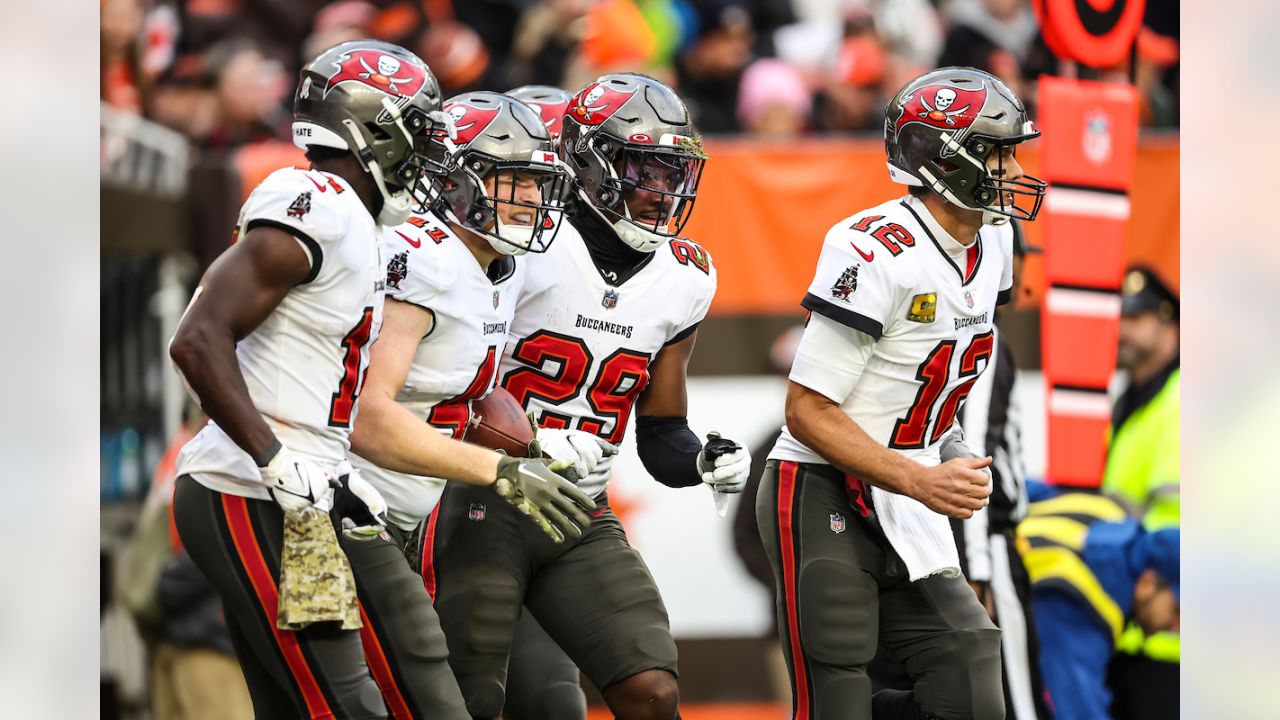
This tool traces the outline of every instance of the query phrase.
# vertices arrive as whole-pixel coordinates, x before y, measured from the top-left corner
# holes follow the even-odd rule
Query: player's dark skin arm
[[[687,413],[687,368],[695,345],[697,332],[695,331],[681,341],[663,348],[659,351],[650,367],[650,382],[636,402],[636,417],[684,417]]]
[[[991,464],[991,458],[957,458],[937,466],[927,468],[876,442],[835,403],[824,395],[793,381],[788,385],[785,409],[787,428],[796,439],[819,454],[840,470],[886,490],[915,498],[936,512],[958,518],[967,518],[982,507],[991,490],[987,477],[979,469]]]
[[[200,401],[202,409],[234,442],[251,456],[259,460],[276,442],[275,436],[253,404],[239,366],[235,351],[236,344],[261,324],[280,303],[289,291],[306,277],[310,270],[309,258],[296,238],[284,231],[273,227],[260,226],[252,229],[213,263],[205,274],[170,344],[170,356]]]
[[[202,409],[234,442],[256,460],[267,460],[261,456],[276,443],[276,438],[252,403],[235,355],[235,345],[262,323],[287,295],[310,272],[310,260],[296,238],[283,230],[261,226],[252,229],[214,262],[206,272],[170,343],[170,356],[201,403]],[[333,173],[347,182],[373,216],[382,203],[375,185],[353,156],[313,163],[312,169]]]

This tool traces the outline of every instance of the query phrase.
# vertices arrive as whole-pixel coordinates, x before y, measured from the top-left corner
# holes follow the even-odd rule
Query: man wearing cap
[[[1029,485],[1031,500],[1027,518],[1018,526],[1018,540],[1032,583],[1035,620],[1040,636],[1040,668],[1056,720],[1104,720],[1112,717],[1111,693],[1106,684],[1108,664],[1127,619],[1149,633],[1177,629],[1180,621],[1179,592],[1180,530],[1172,527],[1149,533],[1120,503],[1095,492],[1073,491],[1053,496],[1054,489],[1042,484]],[[1176,683],[1165,691],[1176,693]]]
[[[1151,269],[1133,267],[1124,277],[1117,366],[1128,373],[1129,385],[1114,407],[1103,491],[1132,505],[1148,531],[1180,525],[1180,470],[1179,463],[1180,397],[1179,344],[1179,299]],[[1132,625],[1119,640],[1120,653],[1112,667],[1112,685],[1117,694],[1115,712],[1119,718],[1157,718],[1177,715],[1178,687],[1180,648],[1179,635],[1167,631],[1148,636]]]

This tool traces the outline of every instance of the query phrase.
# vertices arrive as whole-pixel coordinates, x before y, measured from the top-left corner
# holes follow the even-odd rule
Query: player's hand
[[[533,521],[557,543],[563,542],[566,537],[579,538],[592,521],[587,512],[597,509],[595,502],[571,482],[556,473],[556,465],[565,468],[563,461],[554,461],[549,465],[546,460],[539,458],[520,459],[503,456],[499,461],[494,489],[500,496]]]
[[[340,476],[333,481],[334,493],[334,511],[340,519],[344,535],[350,539],[363,542],[374,539],[382,535],[386,528],[388,507],[384,499],[374,486],[365,481],[347,460],[343,460],[335,470]]]
[[[967,444],[962,427],[957,421],[953,426],[953,430],[943,442],[940,448],[940,458],[943,463],[955,458],[975,458],[979,457]],[[991,478],[991,471],[987,466],[980,470],[987,476],[989,483]]]
[[[553,460],[565,463],[572,476],[570,480],[579,481],[589,476],[603,458],[616,455],[619,450],[616,446],[593,434],[581,430],[538,428],[536,434],[537,448]],[[535,448],[531,448],[531,456],[536,457]]]
[[[742,446],[730,440],[723,438],[717,432],[712,432],[707,435],[707,440],[697,458],[697,469],[704,483],[711,485],[716,492],[725,493],[741,493],[749,477],[751,461],[750,453]]]
[[[272,497],[285,513],[298,513],[313,507],[327,513],[332,507],[333,495],[330,482],[333,477],[330,471],[314,463],[295,458],[287,448],[282,445],[266,466],[259,468],[263,483],[268,489]]]
[[[989,475],[982,471],[993,462],[991,457],[979,458],[955,458],[936,466],[922,469],[915,479],[910,495],[934,511],[947,516],[963,519],[971,517],[974,511],[986,507],[992,490]]]

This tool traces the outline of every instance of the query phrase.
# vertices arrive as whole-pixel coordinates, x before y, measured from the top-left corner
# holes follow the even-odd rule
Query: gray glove
[[[562,461],[549,462],[541,458],[518,459],[504,456],[500,459],[494,488],[496,493],[533,521],[557,543],[562,543],[566,537],[579,538],[592,519],[585,512],[595,510],[597,506],[594,501],[571,482],[557,473],[566,469],[570,464]]]
[[[956,458],[981,458],[967,445],[962,427],[956,420],[949,436],[942,443],[940,450],[940,459],[943,463]],[[984,467],[979,470],[987,476],[989,485],[992,481],[992,475],[989,467]],[[989,496],[983,503],[989,505]]]

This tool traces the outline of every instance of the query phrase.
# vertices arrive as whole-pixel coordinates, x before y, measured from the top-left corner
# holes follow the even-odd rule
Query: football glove
[[[566,470],[572,471],[573,479],[579,481],[591,474],[603,458],[616,455],[619,450],[616,446],[593,434],[581,430],[538,428],[536,432],[537,445],[531,448],[530,456],[537,456],[532,450],[538,449],[551,459],[566,464]]]
[[[282,445],[266,466],[259,468],[263,483],[268,489],[273,499],[285,513],[299,513],[313,507],[327,513],[332,508],[333,494],[330,482],[333,476],[329,470],[317,464],[295,458],[286,446]]]
[[[571,482],[556,472],[566,470],[567,464],[562,461],[549,461],[539,458],[520,459],[503,456],[499,461],[496,481],[493,486],[497,494],[535,522],[557,544],[562,543],[566,536],[577,539],[592,520],[586,513],[596,509],[595,502]]]
[[[957,420],[953,425],[952,433],[940,445],[940,461],[944,463],[956,458],[981,458],[967,444],[962,427]],[[992,475],[989,466],[979,470],[987,476],[989,485],[992,481]],[[984,500],[984,506],[990,503],[989,497]]]
[[[340,476],[333,481],[334,493],[334,511],[340,519],[344,535],[350,539],[358,541],[369,541],[382,535],[386,529],[388,505],[374,486],[368,483],[351,465],[349,461],[344,459],[335,470]]]
[[[744,488],[750,473],[751,458],[749,452],[742,446],[730,440],[723,438],[716,431],[707,434],[707,440],[697,458],[697,469],[704,483],[709,484],[717,493],[740,493]]]

